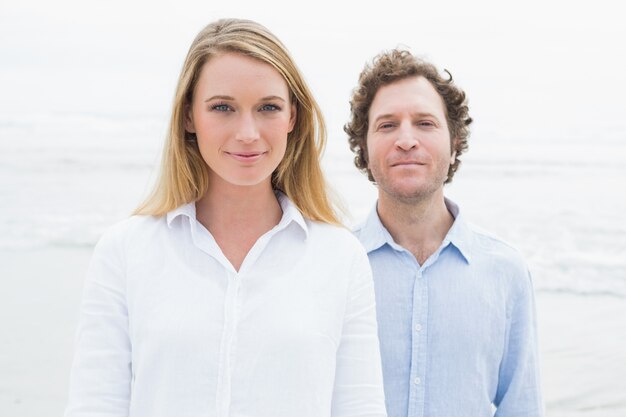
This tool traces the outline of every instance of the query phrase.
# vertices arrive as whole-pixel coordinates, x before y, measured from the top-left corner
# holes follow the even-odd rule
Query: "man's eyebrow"
[[[424,117],[429,117],[439,120],[439,117],[437,116],[433,113],[429,112],[415,112],[411,114],[413,115],[411,116]]]
[[[387,114],[383,114],[376,117],[374,121],[374,124],[378,122],[379,120],[393,117],[394,115],[390,113],[385,113]]]
[[[434,114],[430,112],[414,112],[410,114],[413,117],[431,117],[439,121],[439,117],[438,117]],[[380,115],[375,118],[374,123],[374,124],[378,122],[378,121],[382,119],[386,119],[395,117],[395,114],[391,113],[386,113]]]

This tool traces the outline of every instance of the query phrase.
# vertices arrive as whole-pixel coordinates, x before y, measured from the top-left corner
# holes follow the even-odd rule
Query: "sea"
[[[461,168],[446,190],[448,196],[459,203],[466,218],[517,246],[525,255],[531,268],[537,290],[626,298],[626,192],[626,130],[603,133],[592,138],[558,138],[470,137],[470,150],[462,158]],[[168,120],[162,116],[110,116],[99,114],[51,114],[0,119],[0,248],[92,247],[106,227],[128,216],[147,194],[156,178]],[[344,134],[330,134],[322,161],[327,180],[347,212],[344,218],[347,225],[354,225],[367,215],[376,200],[376,188],[354,167]]]

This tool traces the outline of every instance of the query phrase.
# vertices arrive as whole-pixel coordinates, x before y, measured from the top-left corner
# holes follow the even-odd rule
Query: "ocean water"
[[[584,135],[561,137],[503,137],[494,131],[470,139],[470,148],[454,181],[448,186],[447,195],[457,201],[470,221],[500,236],[519,248],[528,260],[538,291],[545,291],[603,295],[626,298],[626,223],[622,221],[626,208],[626,131],[615,128],[589,138]],[[166,116],[119,116],[73,113],[47,113],[0,119],[0,248],[87,247],[93,246],[105,228],[129,215],[147,193],[156,175],[166,128]],[[375,188],[355,168],[344,136],[331,130],[323,163],[328,180],[351,213],[345,221],[352,225],[365,217],[375,201]]]

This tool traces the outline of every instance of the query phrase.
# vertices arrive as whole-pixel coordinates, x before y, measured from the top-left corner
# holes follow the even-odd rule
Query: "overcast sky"
[[[575,2],[569,1],[394,1],[365,2],[347,1],[173,1],[166,3],[150,1],[94,1],[0,0],[0,117],[2,121],[48,113],[80,113],[132,117],[136,115],[167,116],[181,63],[195,34],[206,24],[220,17],[245,17],[261,22],[282,39],[303,71],[327,117],[330,135],[340,135],[348,113],[348,98],[364,63],[382,50],[402,45],[451,72],[470,97],[470,111],[476,121],[474,134],[509,135],[513,138],[579,135],[593,135],[601,125],[603,131],[623,136],[625,129],[623,97],[626,93],[624,43],[626,27],[614,1]]]

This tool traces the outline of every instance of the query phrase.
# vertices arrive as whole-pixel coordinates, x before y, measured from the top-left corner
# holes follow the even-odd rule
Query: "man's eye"
[[[388,129],[393,127],[394,125],[391,123],[384,123],[379,126],[380,129]]]

